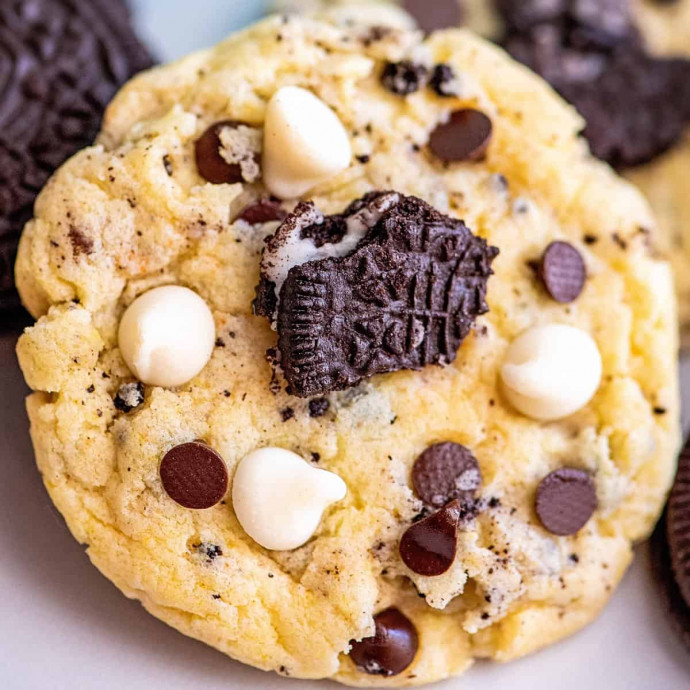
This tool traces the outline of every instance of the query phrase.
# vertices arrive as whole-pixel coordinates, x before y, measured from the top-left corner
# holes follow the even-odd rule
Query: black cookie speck
[[[144,402],[144,387],[142,383],[138,382],[122,384],[114,399],[114,404],[117,409],[126,413],[136,408]]]
[[[420,199],[391,192],[375,192],[353,203],[342,215],[323,218],[311,204],[300,204],[295,213],[314,222],[300,225],[300,217],[288,217],[284,224],[287,230],[302,227],[302,237],[313,237],[315,245],[338,242],[347,224],[364,226],[365,235],[348,256],[310,261],[291,268],[281,290],[277,312],[278,348],[281,368],[289,385],[288,392],[304,398],[349,388],[374,375],[406,369],[419,369],[429,364],[448,364],[455,360],[457,350],[470,331],[477,316],[487,312],[486,293],[491,264],[499,251],[471,233],[464,223],[440,213]],[[276,307],[275,286],[263,274],[254,307],[257,314],[273,318]],[[265,249],[262,266],[270,265],[272,253],[284,237],[280,227]],[[332,230],[333,240],[323,236],[324,228]]]
[[[381,79],[383,86],[393,93],[399,95],[408,95],[417,91],[427,83],[428,77],[428,69],[423,65],[406,60],[397,63],[389,62],[385,67],[382,74]]]
[[[309,413],[312,418],[318,418],[324,416],[328,411],[330,407],[330,401],[326,398],[316,398],[309,401]]]

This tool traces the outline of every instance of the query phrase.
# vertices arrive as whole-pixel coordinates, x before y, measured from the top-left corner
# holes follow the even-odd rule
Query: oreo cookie
[[[130,25],[128,11],[122,0],[4,0],[0,5],[0,318],[3,324],[10,323],[19,306],[19,299],[13,284],[13,266],[19,236],[24,225],[31,217],[35,197],[54,170],[77,151],[92,142],[99,130],[104,109],[119,87],[134,74],[152,64],[150,56],[138,41]]]
[[[679,456],[678,470],[665,513],[651,540],[651,549],[652,563],[655,571],[674,625],[688,651],[690,652],[690,439]]]
[[[649,162],[675,145],[690,122],[690,59],[659,59],[648,54],[634,21],[629,0],[495,0],[506,27],[502,45],[516,58],[544,77],[562,96],[576,107],[586,120],[587,126],[583,133],[596,156],[618,168],[627,168]]]
[[[262,260],[262,275],[254,305],[255,313],[271,318],[278,332],[279,364],[288,383],[288,393],[304,398],[351,387],[377,374],[451,363],[477,317],[487,312],[486,293],[492,262],[499,251],[471,233],[463,222],[444,215],[420,199],[391,192],[373,192],[352,204],[343,214],[324,218],[311,203],[301,203],[268,241]]]

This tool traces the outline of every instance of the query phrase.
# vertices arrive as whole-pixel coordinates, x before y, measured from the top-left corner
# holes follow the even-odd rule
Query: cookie
[[[655,576],[655,580],[659,589],[671,625],[678,635],[680,640],[690,653],[690,607],[683,597],[673,572],[667,535],[668,523],[668,517],[665,512],[651,538],[649,551],[650,567]]]
[[[593,3],[573,3],[568,0],[546,3],[518,0],[447,0],[456,5],[465,25],[505,46],[517,58],[549,80],[565,98],[578,107],[589,124],[585,131],[596,155],[613,164],[647,196],[659,221],[659,231],[654,238],[655,246],[673,263],[685,342],[690,321],[690,205],[684,171],[690,163],[690,75],[690,51],[687,38],[690,33],[690,0],[599,0]],[[384,22],[400,25],[413,22],[425,30],[432,14],[425,11],[425,3],[407,2],[373,3],[377,9],[388,3],[385,16],[380,9],[375,13],[366,0],[284,0],[279,6],[321,13],[341,21]],[[449,19],[442,28],[452,26],[450,10],[435,15]]]
[[[671,482],[679,439],[675,307],[670,267],[651,252],[641,227],[654,229],[652,214],[637,190],[591,156],[580,137],[582,121],[544,82],[486,41],[460,29],[431,35],[274,16],[212,48],[134,78],[111,103],[98,142],[60,167],[36,203],[36,215],[23,232],[17,261],[18,289],[38,322],[21,337],[17,352],[32,394],[27,402],[37,460],[49,494],[95,565],[122,590],[168,624],[246,663],[296,678],[329,678],[359,686],[421,684],[460,674],[477,658],[505,661],[533,652],[582,628],[599,614],[631,561],[633,544],[650,534]],[[383,77],[388,65],[426,55],[428,76],[404,94]],[[439,93],[430,79],[442,64],[453,93]],[[217,137],[199,166],[195,152],[209,130]],[[232,181],[203,175],[210,156]]]
[[[54,170],[70,156],[93,141],[99,130],[103,111],[117,89],[135,73],[151,65],[151,58],[137,40],[130,25],[128,10],[120,0],[115,2],[80,0],[9,0],[0,6],[0,70],[2,74],[2,104],[0,108],[0,167],[3,171],[0,184],[0,319],[4,323],[19,306],[19,300],[14,288],[13,267],[19,235],[23,226],[31,217],[35,197]]]

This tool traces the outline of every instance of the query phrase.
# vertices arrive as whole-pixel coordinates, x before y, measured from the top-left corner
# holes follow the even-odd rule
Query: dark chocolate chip
[[[388,192],[371,194],[353,203],[343,215],[323,218],[310,203],[301,203],[267,243],[261,265],[270,265],[274,253],[301,228],[301,237],[311,237],[317,246],[327,243],[330,231],[333,243],[341,239],[347,219],[352,225],[365,224],[369,230],[354,250],[346,257],[315,260],[291,268],[280,293],[277,321],[280,364],[291,394],[306,398],[348,388],[376,374],[452,362],[477,316],[487,311],[486,290],[492,262],[499,251],[471,233],[463,222],[443,215],[418,198]],[[275,287],[263,274],[254,305],[255,313],[273,318],[276,307]]]
[[[207,181],[214,184],[229,184],[238,183],[243,181],[241,166],[237,164],[229,164],[221,155],[220,150],[222,146],[220,135],[224,127],[235,128],[245,123],[232,120],[216,122],[206,130],[196,142],[195,147],[195,156],[197,168],[200,175]]]
[[[291,407],[287,407],[280,410],[281,417],[283,422],[287,422],[295,417],[295,410]]]
[[[141,382],[125,383],[120,386],[114,400],[114,404],[117,409],[126,413],[136,408],[143,403],[145,398],[144,393],[144,387]]]
[[[442,97],[453,97],[458,95],[457,90],[457,77],[452,67],[448,64],[442,63],[435,66],[430,79],[429,84],[436,94]]]
[[[667,511],[668,520],[667,535],[670,547],[671,559],[674,575],[687,606],[690,607],[690,441],[680,455],[678,463],[678,470],[674,485],[670,495]]]
[[[430,32],[455,27],[461,24],[464,18],[463,5],[464,0],[403,0],[403,8],[412,16],[423,31]]]
[[[542,479],[537,489],[535,506],[537,514],[544,527],[553,534],[561,536],[566,536],[575,534],[587,523],[597,508],[597,502],[596,491],[593,479],[587,472],[573,468],[566,467],[554,471]]]
[[[309,412],[310,416],[314,418],[318,418],[324,416],[328,411],[330,407],[330,403],[328,399],[323,397],[321,398],[316,398],[309,401]]]
[[[556,301],[562,303],[569,303],[575,301],[580,295],[584,287],[586,278],[586,267],[581,254],[573,245],[562,241],[554,241],[546,248],[539,263],[539,275],[544,286],[549,295]]]
[[[25,2],[8,0],[0,3],[0,94],[0,243],[0,330],[20,323],[18,296],[14,288],[13,269],[20,232],[32,215],[34,199],[53,171],[75,152],[92,143],[99,130],[104,109],[119,87],[135,73],[151,65],[151,58],[137,40],[130,24],[128,11],[121,0],[33,0]]]
[[[452,566],[457,550],[457,531],[461,512],[459,500],[454,500],[437,512],[415,523],[404,532],[399,545],[400,556],[407,567],[414,572],[423,576],[438,576],[446,572]]]
[[[406,60],[396,63],[390,62],[386,64],[382,73],[381,80],[383,86],[394,94],[401,95],[408,95],[417,91],[427,83],[428,77],[428,69],[423,65]]]
[[[492,122],[483,112],[474,109],[466,108],[452,112],[448,122],[438,125],[430,135],[429,144],[431,151],[441,160],[450,162],[465,161],[478,161],[484,158],[490,143],[492,135]]]
[[[388,677],[396,675],[402,672],[410,666],[414,660],[419,646],[418,633],[413,623],[401,612],[396,608],[389,608],[379,613],[374,617],[375,631],[374,636],[357,641],[351,641],[350,657],[357,667],[368,674]]]
[[[280,203],[271,199],[261,199],[248,205],[242,209],[237,217],[238,220],[243,220],[250,224],[260,224],[264,223],[284,220],[288,214],[281,206]]]
[[[170,498],[185,508],[196,509],[207,509],[219,503],[226,494],[228,487],[228,474],[226,465],[222,457],[213,449],[201,442],[195,441],[176,446],[166,453],[162,460],[159,470],[163,487]]]
[[[426,504],[438,508],[454,499],[471,500],[481,483],[481,474],[477,460],[469,449],[457,443],[446,442],[433,445],[425,450],[416,460],[412,469],[412,481],[415,492]]]

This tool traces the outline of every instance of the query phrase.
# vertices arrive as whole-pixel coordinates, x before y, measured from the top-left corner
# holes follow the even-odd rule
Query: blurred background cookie
[[[134,74],[152,64],[149,54],[138,41],[131,26],[128,9],[121,0],[3,0],[0,8],[0,328],[20,319],[19,298],[14,288],[13,267],[19,236],[24,225],[31,216],[35,197],[54,170],[74,153],[92,142],[99,129],[103,111],[117,89]]]

